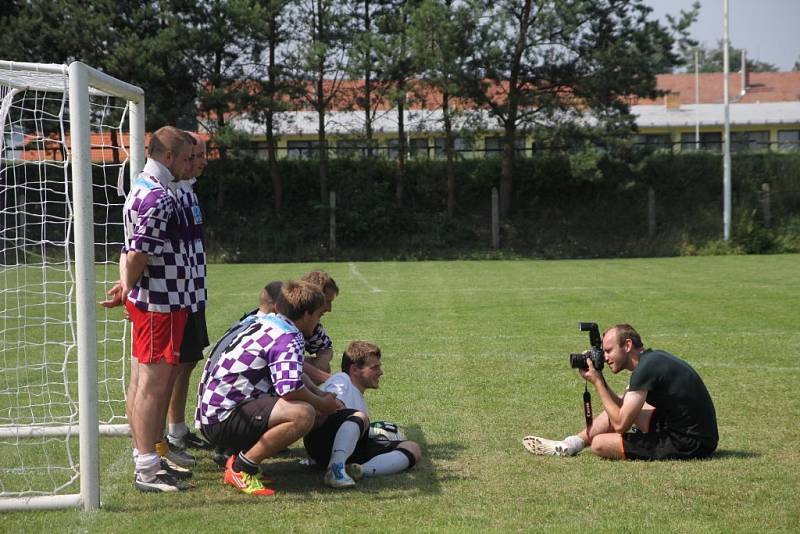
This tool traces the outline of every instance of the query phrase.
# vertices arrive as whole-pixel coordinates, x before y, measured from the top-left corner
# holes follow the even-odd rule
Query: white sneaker
[[[550,440],[535,436],[528,436],[523,438],[522,442],[525,449],[535,455],[558,456],[572,456],[569,451],[568,445],[563,441]]]
[[[346,473],[344,464],[340,463],[330,464],[324,476],[324,484],[332,488],[341,489],[354,487],[356,485],[354,480]]]

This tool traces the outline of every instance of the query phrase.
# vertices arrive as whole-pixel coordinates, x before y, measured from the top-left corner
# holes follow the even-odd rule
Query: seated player
[[[304,445],[310,457],[320,466],[327,466],[323,483],[334,488],[347,488],[355,486],[355,480],[366,477],[394,474],[414,466],[421,459],[421,449],[417,443],[410,441],[394,441],[373,439],[368,436],[369,423],[367,406],[363,395],[366,389],[377,389],[382,374],[380,349],[376,345],[363,341],[353,341],[344,352],[341,365],[342,371],[331,376],[320,388],[324,391],[334,393],[341,409],[325,418],[318,427],[305,436]]]
[[[318,414],[330,414],[339,408],[335,397],[308,387],[303,378],[304,335],[311,334],[324,309],[324,296],[317,286],[302,281],[284,283],[276,303],[277,313],[256,315],[252,323],[231,339],[210,369],[201,388],[202,395],[198,400],[198,415],[202,433],[214,446],[242,451],[227,460],[224,482],[250,495],[273,495],[274,491],[263,486],[258,476],[260,463],[283,449],[304,435],[311,429]]]

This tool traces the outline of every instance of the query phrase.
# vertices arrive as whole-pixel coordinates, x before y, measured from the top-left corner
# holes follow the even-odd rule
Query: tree
[[[288,8],[289,0],[259,0],[255,20],[255,30],[251,53],[254,63],[258,64],[258,90],[254,97],[251,113],[255,120],[265,122],[267,148],[270,176],[273,188],[274,206],[276,215],[280,216],[283,202],[283,181],[277,161],[277,149],[275,135],[275,113],[287,110],[290,105],[290,99],[297,96],[297,86],[292,83],[289,71],[286,65],[287,49],[290,35],[288,23]]]
[[[656,74],[680,59],[672,51],[674,40],[665,27],[647,17],[652,10],[641,0],[596,0],[588,3],[565,0],[470,0],[469,5],[479,22],[473,37],[473,54],[468,63],[466,93],[500,123],[504,131],[500,186],[500,212],[504,218],[510,214],[512,194],[512,173],[517,135],[536,125],[552,125],[558,122],[576,122],[591,114],[601,123],[616,125],[622,123],[633,124],[624,97],[633,95],[656,96]]]
[[[699,71],[704,73],[711,72],[724,72],[724,49],[722,40],[719,40],[715,48],[710,48],[704,45],[697,46]],[[746,63],[748,72],[777,72],[779,69],[773,64],[753,59],[748,57]],[[733,72],[741,70],[742,63],[741,62],[743,49],[736,48],[730,44],[729,49],[729,69]],[[687,68],[694,65],[694,49],[685,52],[684,61],[687,65]]]
[[[297,45],[293,61],[296,83],[305,89],[304,101],[317,112],[320,196],[322,205],[326,205],[329,201],[328,166],[328,151],[325,120],[326,112],[334,101],[339,98],[343,77],[346,71],[346,64],[349,29],[341,5],[333,0],[305,0],[298,4],[295,16]]]
[[[453,115],[456,111],[452,103],[462,95],[461,76],[470,55],[468,35],[472,34],[476,22],[469,11],[461,7],[454,7],[452,0],[424,0],[412,16],[412,54],[417,60],[423,83],[441,94],[442,121],[445,137],[447,188],[447,214],[450,219],[454,216],[456,204],[456,191],[454,161]]]

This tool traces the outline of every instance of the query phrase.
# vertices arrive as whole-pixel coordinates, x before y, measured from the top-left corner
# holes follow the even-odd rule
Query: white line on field
[[[358,279],[368,287],[370,288],[373,293],[377,293],[382,292],[382,290],[370,284],[370,283],[360,272],[357,267],[353,262],[349,262],[349,269],[352,275]]]

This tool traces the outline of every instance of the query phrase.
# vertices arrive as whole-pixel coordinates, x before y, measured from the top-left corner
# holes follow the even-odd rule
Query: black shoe
[[[193,432],[189,432],[180,438],[175,437],[171,435],[167,435],[167,439],[171,447],[179,449],[185,449],[189,448],[203,450],[212,450],[213,446]]]
[[[176,479],[162,471],[156,473],[155,478],[151,481],[145,481],[140,473],[136,473],[134,485],[140,492],[174,492],[187,490],[190,486],[185,482]]]
[[[161,458],[161,468],[158,473],[164,473],[179,481],[182,480],[188,480],[194,475],[190,470],[179,466],[170,462],[166,458]]]

